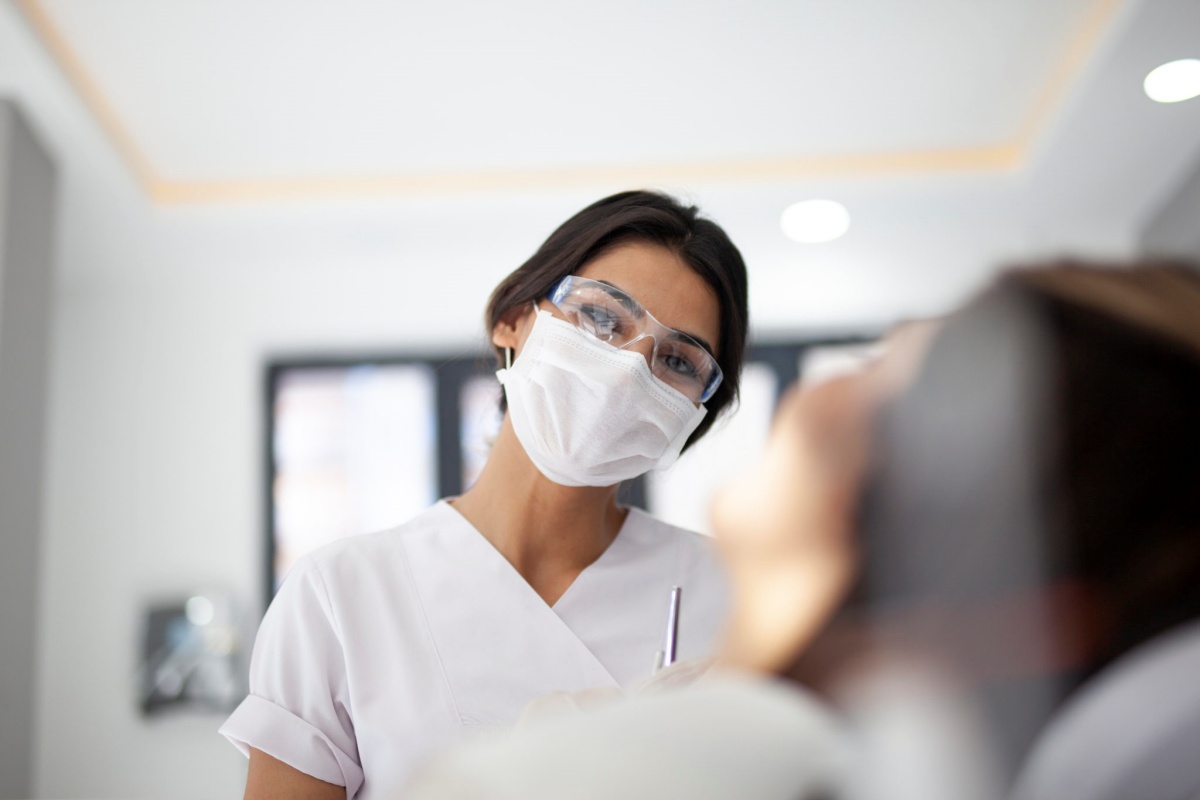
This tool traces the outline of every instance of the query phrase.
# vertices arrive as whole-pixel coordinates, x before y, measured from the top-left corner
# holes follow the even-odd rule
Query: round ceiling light
[[[1151,71],[1144,80],[1144,90],[1151,99],[1161,103],[1174,103],[1200,96],[1200,59],[1191,58],[1173,61],[1162,65]]]
[[[850,218],[848,211],[842,204],[830,200],[814,199],[795,203],[785,209],[781,216],[780,224],[784,234],[792,240],[803,243],[818,243],[831,241],[844,235],[849,228]]]

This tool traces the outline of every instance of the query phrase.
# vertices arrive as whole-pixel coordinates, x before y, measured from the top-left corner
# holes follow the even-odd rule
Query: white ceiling
[[[323,294],[354,293],[354,303],[379,303],[379,320],[396,313],[381,281],[418,278],[425,297],[451,297],[436,321],[440,336],[472,335],[487,291],[572,212],[608,192],[646,184],[682,194],[724,225],[748,259],[755,326],[773,336],[799,328],[850,329],[947,309],[1008,262],[1066,251],[1114,256],[1131,252],[1147,219],[1200,161],[1200,99],[1163,107],[1140,91],[1145,72],[1168,59],[1200,56],[1200,0],[803,0],[726,12],[719,2],[557,7],[509,6],[505,21],[492,8],[412,11],[410,4],[192,0],[3,0],[0,4],[0,92],[20,100],[58,157],[65,177],[60,278],[79,288],[117,280],[274,280],[302,274],[320,277]],[[836,242],[806,247],[785,239],[777,222],[786,204],[811,197],[837,198],[851,209],[851,231]],[[551,91],[574,82],[589,90]]]
[[[128,152],[156,180],[168,183],[381,179],[419,176],[505,174],[510,186],[524,173],[602,174],[606,169],[674,170],[681,177],[802,176],[832,156],[847,171],[868,172],[916,154],[918,170],[957,153],[973,168],[1001,166],[1041,131],[1116,17],[1116,0],[758,0],[610,0],[594,3],[530,0],[418,3],[371,0],[343,3],[290,0],[22,0],[21,5],[53,53]]]

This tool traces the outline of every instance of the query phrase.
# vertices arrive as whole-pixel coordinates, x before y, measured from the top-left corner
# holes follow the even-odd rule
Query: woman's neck
[[[506,416],[503,425],[482,472],[474,486],[450,502],[513,566],[549,605],[553,605],[583,570],[597,559],[615,539],[628,512],[616,504],[617,487],[566,487],[548,480],[530,460],[518,440]]]

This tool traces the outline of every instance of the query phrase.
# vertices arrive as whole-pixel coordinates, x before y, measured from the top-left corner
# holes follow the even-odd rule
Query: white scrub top
[[[418,764],[440,748],[473,732],[512,726],[529,702],[550,692],[612,687],[628,690],[649,677],[665,631],[670,587],[682,586],[678,659],[711,656],[727,607],[727,584],[707,537],[677,529],[633,508],[611,546],[575,580],[553,607],[547,605],[511,565],[464,517],[443,500],[398,529],[336,541],[299,561],[289,573],[261,624],[250,665],[250,694],[220,729],[245,754],[251,746],[325,782],[346,786],[348,798],[393,796]]]

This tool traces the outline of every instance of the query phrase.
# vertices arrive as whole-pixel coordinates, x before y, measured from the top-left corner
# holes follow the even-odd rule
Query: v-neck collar
[[[481,532],[447,500],[443,499],[438,502],[435,508],[440,507],[456,517],[477,539],[485,547],[510,570],[514,579],[520,581],[536,599],[558,614],[568,597],[579,594],[581,584],[585,587],[590,582],[588,578],[592,573],[602,570],[605,564],[615,558],[629,545],[631,537],[627,532],[635,515],[640,512],[635,508],[627,508],[625,517],[615,537],[598,557],[583,569],[553,604],[547,603],[489,539]]]
[[[597,687],[621,686],[568,624],[542,599],[507,560],[457,511],[443,500],[428,511],[422,523],[403,539],[413,580],[447,683],[464,724],[511,725],[530,701],[552,691],[574,692]],[[607,559],[621,538],[620,532],[604,553],[578,576],[559,601],[569,596],[589,569]]]
[[[556,601],[552,607],[555,613],[561,617],[566,618],[565,612],[575,603],[575,598],[586,593],[600,575],[608,571],[611,565],[624,559],[630,551],[637,548],[639,543],[634,532],[639,523],[637,519],[643,512],[636,508],[627,508],[627,514],[615,538],[598,558],[586,567]]]

